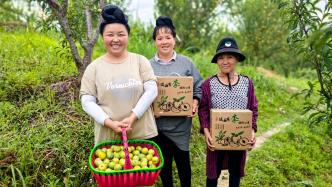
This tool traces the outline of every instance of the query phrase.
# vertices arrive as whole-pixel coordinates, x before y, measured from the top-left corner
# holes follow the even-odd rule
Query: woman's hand
[[[189,117],[193,117],[198,113],[198,109],[199,101],[196,99],[193,100],[192,111],[192,115],[188,116]]]
[[[136,114],[132,112],[129,117],[124,118],[121,122],[127,125],[126,129],[127,131],[127,132],[132,130],[132,125],[137,119],[136,115],[134,115]]]
[[[212,139],[211,135],[208,128],[204,128],[204,130],[205,140],[209,150],[212,151],[214,151],[215,146],[214,146],[212,142],[213,142]]]
[[[256,138],[254,129],[252,129],[252,138],[249,143],[250,144],[249,151],[251,151],[254,147],[256,142]]]
[[[117,121],[113,121],[110,119],[106,119],[104,122],[104,126],[105,126],[112,129],[115,133],[120,134],[122,133],[122,128],[127,128],[128,126],[128,125],[122,122]]]

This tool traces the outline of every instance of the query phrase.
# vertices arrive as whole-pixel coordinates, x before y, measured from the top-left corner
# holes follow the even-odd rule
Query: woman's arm
[[[82,95],[81,98],[81,102],[83,110],[88,114],[98,123],[102,125],[104,125],[105,120],[111,117],[107,115],[97,103],[96,97],[95,97],[91,95]]]
[[[204,83],[202,86],[202,97],[200,103],[198,112],[200,124],[200,132],[203,133],[204,133],[204,128],[210,128],[210,112],[209,103],[209,99],[206,92],[207,92],[204,88]]]
[[[200,74],[196,67],[193,63],[192,61],[191,63],[191,72],[194,80],[192,81],[194,81],[193,84],[194,82],[193,89],[193,95],[194,99],[198,99],[196,100],[200,101],[202,97],[202,91],[201,87],[203,82],[203,79]]]
[[[141,96],[134,109],[132,109],[132,113],[127,117],[122,120],[121,122],[127,125],[127,130],[129,130],[129,132],[132,128],[132,124],[138,119],[142,117],[147,110],[151,105],[154,100],[157,96],[158,93],[157,86],[156,82],[153,80],[149,80],[144,83],[144,92],[142,96]]]
[[[112,121],[110,118],[102,109],[97,103],[96,101],[96,97],[89,95],[82,95],[81,98],[81,103],[84,111],[87,113],[98,123],[112,129],[113,131],[117,133],[121,133],[121,128],[126,128],[129,126],[128,125],[118,121]]]
[[[212,138],[210,132],[210,114],[209,99],[207,92],[208,92],[208,88],[207,90],[205,84],[203,84],[202,87],[202,97],[201,102],[199,106],[199,110],[198,115],[199,113],[200,128],[200,132],[205,135],[205,139],[207,146],[210,151],[214,151],[215,146],[213,144]]]
[[[252,98],[250,102],[251,102],[249,106],[251,107],[249,109],[253,112],[252,127],[256,133],[257,131],[257,126],[258,110],[258,103],[255,93],[254,86],[252,80],[250,80],[251,84],[250,83],[251,91],[251,96]]]
[[[249,79],[249,83],[250,97],[248,101],[250,102],[249,105],[249,110],[251,110],[253,115],[252,118],[252,140],[249,142],[251,146],[249,147],[249,151],[253,149],[256,142],[257,123],[258,113],[258,102],[255,94],[254,87],[252,80]]]
[[[137,103],[134,109],[132,109],[138,119],[141,118],[146,111],[151,105],[157,96],[158,92],[156,81],[152,80],[151,80],[144,82],[144,92],[143,94]]]
[[[190,69],[191,75],[193,78],[193,98],[192,111],[192,115],[188,116],[190,117],[194,117],[197,114],[198,110],[199,103],[201,99],[202,95],[202,91],[201,87],[203,80],[203,79],[200,74],[196,67],[190,59],[188,59],[190,63]]]

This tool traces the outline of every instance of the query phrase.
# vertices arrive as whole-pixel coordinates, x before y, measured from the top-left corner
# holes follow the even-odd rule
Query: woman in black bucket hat
[[[201,133],[204,133],[207,146],[208,147],[207,152],[206,175],[207,175],[206,186],[213,187],[217,186],[218,177],[219,177],[222,169],[228,169],[230,174],[229,181],[229,187],[238,187],[240,184],[240,178],[244,176],[244,170],[247,151],[236,151],[214,150],[212,139],[210,132],[210,109],[248,109],[253,112],[252,125],[252,132],[253,138],[250,142],[252,148],[255,143],[255,134],[257,130],[256,122],[258,115],[258,103],[255,94],[252,80],[247,77],[236,73],[236,64],[245,60],[245,56],[240,50],[234,38],[230,37],[224,37],[219,43],[214,56],[211,62],[217,64],[220,70],[218,74],[211,77],[202,84],[202,97],[199,109],[199,117],[201,129]]]
[[[238,57],[238,61],[241,62],[245,60],[246,58],[243,53],[242,53],[238,47],[238,46],[234,38],[230,37],[224,37],[219,43],[217,48],[216,53],[213,58],[212,61],[212,63],[217,63],[217,58],[220,54],[225,53],[232,53]]]
[[[237,62],[241,62],[245,60],[246,58],[242,52],[240,51],[234,38],[230,37],[224,37],[219,43],[217,48],[216,53],[212,59],[211,63],[218,63],[218,58],[221,57],[222,54],[227,54],[236,58]],[[229,85],[229,89],[232,89],[232,86],[230,81],[231,73],[233,72],[229,71],[233,68],[226,68],[224,67],[222,72],[220,73],[225,73],[227,77]]]

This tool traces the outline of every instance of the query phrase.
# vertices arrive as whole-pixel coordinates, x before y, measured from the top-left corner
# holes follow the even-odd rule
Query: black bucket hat
[[[211,63],[217,63],[217,60],[218,56],[224,53],[229,53],[234,54],[238,57],[238,61],[240,62],[244,61],[246,57],[245,56],[239,49],[235,39],[231,37],[225,37],[223,38],[222,38],[218,45],[217,50],[216,48],[216,53],[212,59]]]

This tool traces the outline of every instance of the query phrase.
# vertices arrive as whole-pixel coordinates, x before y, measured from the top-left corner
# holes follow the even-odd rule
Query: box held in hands
[[[157,97],[153,104],[154,112],[156,116],[188,116],[192,114],[193,92],[193,77],[166,76],[160,76],[162,77],[157,77],[158,93]]]
[[[252,111],[248,110],[235,110],[215,109],[210,110],[210,131],[214,145],[216,150],[247,150],[250,146],[249,142],[252,138]]]

